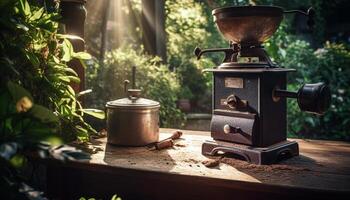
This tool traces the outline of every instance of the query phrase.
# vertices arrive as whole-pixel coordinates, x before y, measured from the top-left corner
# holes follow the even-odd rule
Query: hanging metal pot
[[[107,102],[106,106],[107,116],[107,130],[108,134],[107,139],[108,143],[117,145],[130,146],[144,146],[151,143],[157,142],[159,138],[159,110],[160,106],[159,102],[143,98],[140,98],[141,90],[137,89],[126,89],[129,82],[127,79],[124,86],[127,94],[127,98],[124,98],[113,101]],[[133,87],[135,87],[135,78],[136,68],[133,66]]]

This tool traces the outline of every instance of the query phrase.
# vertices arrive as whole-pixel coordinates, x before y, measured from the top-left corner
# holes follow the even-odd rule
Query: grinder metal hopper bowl
[[[236,154],[248,161],[257,164],[270,164],[276,162],[282,158],[298,155],[299,151],[297,142],[287,140],[286,98],[296,98],[299,106],[302,111],[319,114],[323,114],[330,105],[330,89],[323,83],[305,84],[296,92],[286,91],[287,73],[296,70],[283,68],[272,62],[262,45],[277,29],[285,13],[300,13],[312,18],[313,12],[310,8],[307,13],[300,11],[283,11],[281,7],[267,6],[243,6],[237,7],[218,8],[213,11],[214,19],[220,32],[229,42],[229,48],[204,49],[196,48],[195,53],[198,59],[205,53],[214,52],[225,52],[224,61],[217,67],[206,71],[212,72],[214,76],[213,93],[213,113],[211,123],[211,136],[213,140],[205,141],[202,146],[202,154],[207,155],[214,155],[220,152]]]
[[[312,9],[308,9],[307,13],[300,11],[296,10],[288,11],[284,11],[281,7],[271,6],[241,6],[239,7],[227,7],[215,9],[212,13],[214,17],[214,21],[216,24],[218,29],[227,40],[239,44],[243,44],[247,45],[249,44],[256,45],[260,44],[264,42],[274,34],[278,28],[283,18],[283,13],[290,13],[294,12],[303,14],[311,17],[308,23],[312,23],[312,17],[314,13]]]

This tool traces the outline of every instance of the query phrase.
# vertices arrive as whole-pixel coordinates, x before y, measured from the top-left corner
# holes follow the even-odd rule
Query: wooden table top
[[[132,169],[166,173],[205,177],[215,180],[221,179],[227,181],[251,183],[260,183],[266,185],[272,185],[321,190],[350,192],[350,143],[334,141],[290,139],[299,142],[300,155],[273,165],[258,166],[231,158],[223,158],[218,166],[214,168],[208,168],[203,165],[202,161],[218,158],[201,155],[201,145],[203,141],[211,139],[208,132],[192,131],[183,130],[183,134],[182,138],[176,141],[173,148],[161,150],[152,150],[146,147],[117,147],[106,144],[106,138],[99,139],[94,141],[93,145],[103,150],[92,155],[90,163],[100,165],[111,167]],[[161,129],[160,139],[169,137],[173,129]]]

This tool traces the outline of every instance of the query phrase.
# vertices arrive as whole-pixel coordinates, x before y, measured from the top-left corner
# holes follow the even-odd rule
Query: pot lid
[[[112,108],[119,107],[117,108],[123,107],[121,108],[136,109],[143,109],[152,108],[156,108],[160,107],[160,106],[159,102],[144,98],[132,98],[128,97],[130,98],[124,98],[112,101],[107,102],[106,107],[110,107]]]

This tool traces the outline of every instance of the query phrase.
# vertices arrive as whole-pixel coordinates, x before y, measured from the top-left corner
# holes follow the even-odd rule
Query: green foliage
[[[175,73],[169,71],[168,67],[166,65],[162,64],[160,59],[156,57],[152,57],[145,54],[141,51],[138,52],[129,47],[123,47],[107,53],[105,57],[105,61],[103,66],[98,66],[97,62],[95,63],[95,67],[89,68],[87,73],[89,78],[87,80],[88,87],[91,87],[93,91],[94,96],[86,100],[95,104],[91,106],[102,108],[107,101],[125,97],[124,88],[124,80],[131,80],[131,70],[132,66],[137,66],[136,81],[136,86],[141,89],[144,97],[158,101],[161,105],[160,112],[160,117],[161,125],[166,127],[172,125],[181,125],[184,117],[176,107],[177,96],[180,89],[180,85]]]
[[[198,44],[202,44],[208,36],[208,34],[205,29],[205,25],[207,24],[207,19],[204,14],[203,7],[203,3],[197,3],[193,0],[183,0],[179,1],[166,1],[166,12],[167,16],[166,23],[166,31],[168,35],[168,52],[170,60],[175,59],[179,55],[186,55],[191,58],[193,54],[193,50]]]
[[[204,8],[204,3],[191,0],[183,0],[179,1],[166,1],[166,24],[168,61],[170,68],[175,69],[180,78],[181,84],[182,85],[181,90],[182,90],[180,98],[189,98],[195,100],[206,99],[210,99],[210,89],[206,83],[211,81],[211,78],[203,75],[201,71],[205,68],[213,67],[215,65],[208,59],[203,57],[204,61],[198,62],[196,60],[193,51],[197,45],[201,45],[205,46],[210,34],[206,29],[208,21]]]
[[[76,159],[85,160],[90,157],[74,148],[62,145],[62,141],[58,134],[60,127],[59,118],[50,110],[40,105],[35,104],[31,95],[26,89],[15,83],[8,81],[6,85],[0,88],[0,178],[0,196],[12,199],[32,199],[35,195],[36,199],[44,199],[39,192],[24,183],[26,180],[17,173],[27,164],[27,154],[39,153],[42,158],[51,157],[62,160],[72,160]]]
[[[59,16],[53,7],[39,7],[34,3],[30,3],[26,0],[18,1],[1,1],[0,6],[0,109],[0,179],[1,197],[8,199],[45,199],[40,192],[36,191],[25,183],[26,179],[18,174],[26,164],[27,160],[26,155],[37,153],[41,158],[49,157],[64,160],[80,159],[85,160],[90,157],[74,148],[62,144],[61,135],[66,139],[75,139],[79,135],[77,130],[81,128],[81,132],[93,129],[81,119],[83,111],[73,90],[68,84],[79,81],[76,72],[67,66],[67,62],[74,58],[83,59],[89,59],[89,55],[82,52],[75,53],[68,39],[77,38],[76,36],[62,35],[57,33]],[[83,140],[88,140],[87,134],[78,139]]]
[[[36,102],[54,111],[59,119],[61,124],[59,133],[67,140],[78,139],[82,141],[88,141],[88,132],[93,133],[96,131],[83,121],[82,114],[83,116],[82,108],[78,100],[74,91],[69,84],[74,83],[79,83],[79,79],[75,71],[67,66],[67,62],[75,58],[80,59],[90,59],[90,55],[83,52],[75,53],[69,39],[82,39],[76,36],[58,34],[58,22],[59,16],[57,12],[48,12],[46,7],[39,7],[34,4],[30,4],[25,0],[19,1],[8,1],[2,2],[0,9],[1,14],[0,23],[1,28],[0,35],[0,63],[2,66],[0,70],[1,81],[2,85],[9,80],[12,80],[30,91]],[[37,107],[36,112],[40,113],[41,107]]]
[[[0,102],[1,103],[0,110],[0,129],[1,131],[0,144],[12,141],[20,141],[22,146],[42,141],[53,142],[57,145],[61,143],[58,135],[54,136],[59,130],[59,121],[58,117],[45,107],[35,104],[29,92],[20,86],[10,81],[9,81],[6,87],[1,89]],[[26,140],[26,143],[22,142]]]

